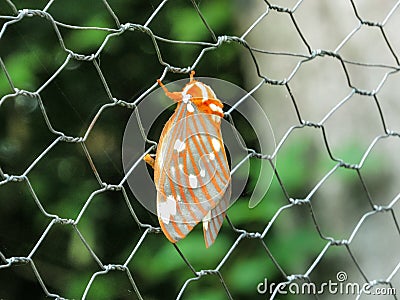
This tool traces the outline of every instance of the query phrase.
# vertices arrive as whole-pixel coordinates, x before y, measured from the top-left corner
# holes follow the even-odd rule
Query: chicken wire
[[[57,299],[64,299],[64,295],[55,294],[48,286],[41,271],[35,263],[35,255],[55,225],[70,226],[76,232],[90,255],[97,263],[99,269],[92,274],[81,297],[85,299],[99,276],[115,271],[123,273],[129,281],[134,295],[139,299],[143,299],[140,285],[135,282],[130,263],[149,235],[164,239],[159,227],[154,224],[143,223],[138,217],[132,204],[134,200],[126,191],[127,176],[135,176],[135,170],[146,154],[154,151],[154,146],[150,147],[132,166],[128,173],[116,184],[102,181],[86,144],[96,123],[104,113],[114,107],[119,107],[134,113],[141,100],[158,87],[156,78],[164,79],[170,72],[187,74],[201,64],[204,55],[225,45],[237,45],[249,53],[254,72],[259,81],[248,93],[255,94],[264,87],[279,86],[285,89],[297,119],[277,141],[277,145],[272,153],[260,153],[250,148],[245,159],[268,160],[287,202],[274,211],[272,218],[265,218],[265,227],[260,231],[252,231],[239,228],[228,218],[228,227],[237,237],[215,268],[209,269],[196,268],[184,252],[175,244],[175,249],[192,274],[183,285],[177,286],[178,292],[176,299],[184,298],[185,292],[192,283],[205,277],[212,277],[219,281],[228,299],[235,298],[221,271],[237,248],[244,240],[251,239],[259,241],[259,245],[265,252],[265,256],[273,262],[284,279],[281,283],[286,286],[299,281],[312,282],[311,275],[329,250],[335,247],[342,247],[349,255],[359,276],[373,287],[398,287],[400,261],[391,266],[391,271],[384,277],[370,277],[365,271],[350,246],[367,221],[375,215],[381,214],[393,224],[394,235],[399,239],[400,233],[396,212],[400,196],[400,192],[385,205],[378,204],[364,178],[363,167],[365,162],[374,152],[377,144],[386,139],[399,139],[399,132],[388,127],[382,105],[381,91],[390,78],[399,71],[399,62],[393,36],[389,37],[385,29],[386,24],[396,15],[400,2],[394,2],[382,21],[370,21],[363,17],[355,0],[347,1],[357,25],[331,50],[313,49],[296,18],[298,10],[309,1],[299,1],[291,7],[277,5],[267,1],[261,2],[264,7],[241,36],[217,35],[202,13],[202,5],[194,0],[188,3],[201,19],[213,42],[172,40],[159,36],[150,29],[152,22],[156,22],[158,13],[168,9],[167,0],[161,1],[144,23],[120,23],[118,11],[113,10],[113,4],[103,0],[104,8],[116,24],[112,27],[87,27],[63,23],[49,12],[56,1],[50,1],[41,9],[20,8],[17,3],[7,0],[7,5],[13,14],[0,16],[3,23],[0,33],[0,45],[6,42],[4,35],[15,24],[27,18],[43,18],[52,26],[60,47],[67,57],[49,79],[34,90],[24,90],[16,86],[4,60],[0,56],[0,63],[4,78],[12,92],[4,95],[0,101],[0,108],[20,95],[32,98],[37,101],[47,128],[56,137],[26,168],[22,173],[11,173],[5,168],[0,166],[0,186],[10,185],[13,181],[25,183],[38,209],[34,214],[40,214],[49,220],[47,226],[25,256],[13,256],[0,248],[0,269],[11,269],[15,266],[26,265],[31,269],[45,296]],[[30,180],[31,171],[58,145],[64,143],[80,144],[99,185],[86,200],[75,219],[66,219],[48,212],[36,192],[38,188]],[[108,96],[108,102],[100,107],[82,136],[72,136],[55,128],[42,100],[42,93],[63,71],[74,60],[92,62]],[[164,69],[161,74],[154,74],[154,80],[131,101],[118,99],[113,94],[102,71],[100,56],[111,39],[117,39],[128,32],[137,32],[150,38],[160,64]],[[119,191],[123,196],[128,211],[143,232],[125,260],[118,263],[111,263],[100,259],[95,249],[78,227],[96,196],[109,191]],[[350,235],[338,239],[325,234],[316,216],[313,199],[325,183],[338,171],[348,169],[355,174],[365,194],[369,207],[358,219]],[[325,245],[303,273],[297,274],[288,273],[270,249],[267,239],[276,220],[289,209],[298,206],[306,207],[313,222],[316,231]],[[286,187],[280,169],[274,164],[281,150],[294,133],[307,128],[318,131],[322,136],[323,147],[333,164],[332,168],[321,176],[304,197],[291,193]],[[291,84],[305,64],[327,56],[338,62],[344,74],[350,92],[326,113],[319,122],[304,119],[302,114],[303,104],[293,90]],[[342,109],[356,94],[365,97],[365,102],[373,103],[378,111],[379,132],[364,150],[361,160],[357,163],[350,162],[335,155],[331,148],[326,123]],[[273,13],[285,15],[306,49],[306,55],[288,51],[277,52],[253,47],[247,37]],[[371,62],[361,62],[344,57],[340,51],[365,27],[378,29],[379,33],[376,37],[385,44],[393,60],[390,65]],[[75,52],[66,47],[61,31],[65,28],[83,30],[95,30],[107,33],[99,48],[89,55]],[[175,45],[196,45],[202,48],[200,53],[192,59],[193,63],[189,66],[175,66],[164,59],[159,46],[160,42]],[[288,56],[298,60],[291,72],[282,79],[271,79],[264,74],[259,62],[259,55]],[[369,90],[361,88],[354,84],[349,68],[355,67],[384,70],[384,74],[376,88]],[[277,299],[280,290],[276,287],[270,295],[271,299]],[[226,119],[231,120],[234,107],[225,113]],[[237,101],[238,106],[249,98],[245,97]],[[361,298],[365,293],[353,297]],[[363,111],[362,104],[357,110]],[[379,41],[369,41],[373,44]],[[8,284],[2,281],[0,285]]]

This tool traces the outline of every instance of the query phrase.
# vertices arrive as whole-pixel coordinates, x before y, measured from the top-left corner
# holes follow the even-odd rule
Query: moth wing
[[[224,212],[229,204],[218,205],[224,197],[230,197],[230,172],[221,136],[220,125],[213,119],[213,115],[200,113],[193,104],[180,102],[175,112],[168,122],[162,134],[156,159],[155,172],[159,174],[156,181],[157,193],[157,212],[162,230],[171,242],[175,242],[185,237],[197,223],[204,219],[207,214],[212,212],[215,217],[223,208]]]
[[[207,248],[211,246],[214,242],[219,232],[226,214],[226,210],[228,209],[230,203],[231,189],[230,183],[222,198],[217,204],[203,220],[203,231],[205,243]]]

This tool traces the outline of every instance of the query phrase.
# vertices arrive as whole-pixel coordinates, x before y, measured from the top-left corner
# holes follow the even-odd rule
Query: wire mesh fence
[[[143,5],[114,3],[104,0],[89,4],[64,4],[53,0],[34,8],[32,3],[20,4],[7,0],[0,6],[0,85],[1,89],[0,200],[0,299],[15,299],[35,290],[37,297],[97,299],[151,299],[156,298],[197,299],[300,298],[302,293],[288,289],[302,282],[319,286],[330,279],[340,283],[351,282],[370,287],[353,294],[342,291],[309,292],[305,298],[364,298],[372,289],[396,300],[395,289],[400,290],[400,257],[397,250],[400,245],[398,171],[398,104],[399,40],[396,34],[400,1],[365,3],[349,0],[333,4],[316,4],[306,0],[287,3],[260,2],[255,4],[205,1],[160,1]],[[127,180],[154,146],[133,160],[129,172],[123,173],[119,156],[126,119],[132,114],[140,121],[137,107],[143,99],[158,87],[156,80],[180,79],[194,69],[207,70],[210,75],[249,84],[248,90],[268,112],[278,145],[268,154],[249,147],[246,159],[257,166],[258,161],[267,161],[275,175],[271,189],[256,208],[248,209],[246,195],[230,208],[221,235],[214,248],[205,250],[195,232],[174,247],[165,240],[154,216],[147,215],[128,189]],[[326,27],[331,36],[319,39],[319,27]],[[224,114],[237,127],[233,108]],[[234,104],[239,106],[249,98],[243,97]]]

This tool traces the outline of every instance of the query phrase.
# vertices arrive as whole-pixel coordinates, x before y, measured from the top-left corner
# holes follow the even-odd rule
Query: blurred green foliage
[[[63,143],[56,146],[29,172],[28,177],[36,195],[45,209],[64,218],[75,219],[91,193],[100,187],[80,145]],[[49,21],[35,17],[25,19],[8,27],[4,36],[0,41],[0,55],[16,87],[33,91],[46,82],[62,63],[66,57]],[[69,135],[78,136],[84,133],[100,106],[110,101],[92,63],[81,61],[71,61],[58,77],[43,90],[41,97],[53,128]],[[99,271],[99,267],[71,226],[55,225],[34,255],[33,259],[49,291],[71,298],[79,298],[83,293],[93,273]],[[0,166],[5,173],[20,175],[56,137],[47,128],[36,99],[19,96],[7,100],[0,109]],[[77,228],[103,263],[123,263],[138,242],[143,230],[134,221],[120,192],[109,192],[95,195]],[[163,70],[148,36],[142,33],[128,32],[109,41],[98,61],[113,96],[129,101],[153,84]],[[171,299],[175,297],[186,280],[194,275],[169,242],[161,235],[152,234],[147,237],[129,265],[134,280],[145,299]],[[27,184],[23,182],[0,185],[0,250],[7,256],[26,256],[36,243],[50,221],[40,211]],[[318,236],[307,207],[297,207],[283,212],[271,228],[265,242],[274,257],[288,274],[304,272],[325,244]],[[258,240],[247,239],[240,242],[221,269],[221,274],[235,299],[256,299],[256,285],[267,277],[269,281],[282,280],[282,276]],[[109,183],[117,183],[123,176],[121,157],[122,135],[131,110],[114,108],[101,115],[86,143],[102,180]],[[196,41],[212,41],[212,37],[203,24],[189,1],[169,1],[149,26],[155,34],[172,39]],[[277,210],[287,203],[278,180],[274,179],[264,200],[253,210],[248,209],[248,197],[259,167],[257,159],[252,159],[252,171],[246,193],[227,211],[232,223],[238,228],[262,232]],[[311,141],[300,139],[278,157],[278,169],[286,186],[293,191],[305,193],[313,182],[308,181],[312,176],[303,176],[305,170],[310,174],[316,174],[326,167],[326,159],[315,154],[310,161],[303,159],[310,150]],[[195,269],[215,269],[238,236],[226,222],[216,242],[210,249],[205,249],[201,231],[199,227],[178,245]],[[55,20],[74,25],[116,28],[102,1],[55,1],[49,10]],[[200,76],[214,76],[244,85],[239,65],[241,53],[236,45],[225,46],[206,54],[196,70]],[[44,299],[44,294],[28,266],[17,266],[10,269],[0,270],[0,299]],[[87,299],[133,299],[135,295],[125,274],[116,271],[97,277],[90,289]],[[228,0],[218,1],[201,1],[200,8],[205,18],[218,35],[235,32],[235,5]],[[84,30],[60,28],[65,46],[77,53],[89,54],[95,52],[104,40],[107,33],[99,30]],[[122,22],[144,23],[158,5],[158,1],[110,1],[111,6]],[[222,299],[226,297],[219,278],[211,275],[192,282],[184,293],[184,299]],[[177,67],[191,65],[201,49],[197,46],[179,45],[160,42],[160,49],[164,59]],[[134,200],[133,195],[128,194],[134,209],[142,223],[157,224],[157,220]],[[0,98],[13,91],[2,71],[0,77]],[[44,1],[18,1],[18,9],[36,7],[43,9]],[[0,15],[11,14],[4,1],[0,7]],[[167,78],[171,80],[187,76],[168,74]]]

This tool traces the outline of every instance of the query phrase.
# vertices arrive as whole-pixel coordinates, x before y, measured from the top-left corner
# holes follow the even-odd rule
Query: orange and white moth
[[[158,145],[155,159],[148,155],[143,159],[154,168],[154,180],[157,191],[157,214],[161,228],[168,240],[174,243],[182,239],[202,220],[206,248],[212,245],[215,240],[222,225],[229,204],[231,193],[231,177],[221,133],[221,117],[223,117],[223,105],[209,86],[194,79],[194,70],[190,75],[190,80],[181,92],[169,92],[159,79],[158,82],[168,97],[177,102],[176,110],[166,123],[162,131]]]

